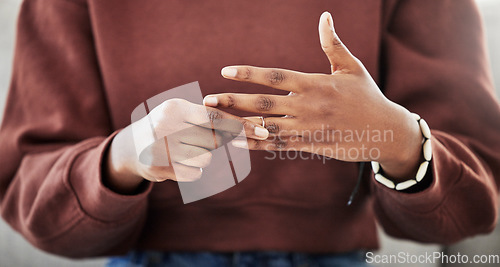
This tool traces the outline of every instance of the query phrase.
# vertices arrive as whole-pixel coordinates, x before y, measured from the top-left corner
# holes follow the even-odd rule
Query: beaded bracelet
[[[417,184],[424,178],[432,158],[431,133],[430,129],[428,125],[425,120],[421,118],[418,114],[412,113],[414,117],[419,125],[423,138],[422,145],[423,143],[423,150],[424,162],[420,164],[415,178],[404,181],[396,184],[392,181],[388,179],[381,174],[381,168],[379,163],[374,161],[371,162],[372,169],[375,174],[375,180],[389,188],[394,189],[399,191],[407,189]]]

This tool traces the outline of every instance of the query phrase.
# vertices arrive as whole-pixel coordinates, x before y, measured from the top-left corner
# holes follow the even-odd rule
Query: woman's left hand
[[[349,52],[335,32],[331,15],[327,11],[321,15],[319,26],[319,35],[322,48],[331,63],[331,74],[311,74],[281,69],[246,66],[230,66],[222,69],[222,75],[226,78],[234,80],[259,84],[291,92],[287,95],[241,94],[228,93],[205,96],[204,105],[215,107],[224,107],[263,114],[286,115],[282,117],[265,117],[265,125],[271,134],[267,140],[248,139],[248,148],[252,150],[292,150],[309,152],[345,161],[378,161],[388,176],[405,179],[415,174],[421,156],[421,145],[422,137],[418,125],[410,112],[403,107],[387,99],[382,93],[361,62]],[[252,117],[251,120],[257,123],[261,122],[261,117]],[[238,141],[233,141],[234,146],[238,146]]]

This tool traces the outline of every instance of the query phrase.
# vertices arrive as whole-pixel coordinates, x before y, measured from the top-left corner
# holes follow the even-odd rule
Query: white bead
[[[430,139],[431,137],[431,131],[428,125],[424,119],[421,119],[419,123],[420,127],[422,133],[425,138]]]
[[[374,173],[378,173],[380,169],[380,164],[378,162],[374,161],[371,162],[372,169]]]
[[[411,113],[411,114],[417,122],[419,120],[422,118],[417,114],[415,113]]]
[[[419,168],[416,175],[416,181],[419,182],[422,180],[427,172],[428,167],[430,162],[426,161],[422,163]]]
[[[375,177],[376,180],[380,183],[391,189],[393,189],[395,188],[395,184],[390,180],[386,178],[380,174],[376,174]]]
[[[418,182],[414,180],[407,180],[409,181],[402,182],[398,184],[397,183],[396,190],[399,190],[397,191],[402,190],[403,190],[408,188],[416,184]]]
[[[423,148],[423,154],[426,161],[430,161],[432,158],[432,150],[431,139],[429,139],[424,143]]]

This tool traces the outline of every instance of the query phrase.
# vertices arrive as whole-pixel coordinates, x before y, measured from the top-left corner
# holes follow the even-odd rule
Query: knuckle
[[[266,126],[266,128],[269,132],[270,133],[276,134],[280,132],[280,128],[279,124],[278,124],[274,122],[268,122]]]
[[[249,148],[254,148],[252,149],[260,150],[262,147],[262,143],[263,143],[262,141],[252,140],[253,141],[249,141],[248,144]]]
[[[288,142],[287,141],[280,138],[276,138],[275,142],[274,140],[274,145],[276,149],[280,149],[278,150],[284,149],[288,146]]]
[[[321,46],[324,51],[327,51],[331,49],[331,46],[330,45],[326,45],[322,44]]]
[[[234,95],[232,94],[227,94],[226,97],[226,106],[229,108],[233,108],[236,104],[236,100]]]
[[[249,67],[242,67],[238,72],[239,77],[244,80],[250,80],[252,78],[253,72],[251,68]]]
[[[336,36],[335,36],[332,41],[332,44],[334,48],[343,48],[343,44],[341,40]]]
[[[223,116],[221,112],[214,109],[210,109],[208,110],[207,111],[207,116],[210,122],[214,123],[222,120]]]
[[[268,111],[272,109],[275,105],[275,102],[270,98],[266,96],[259,96],[256,102],[256,108],[261,111]]]
[[[342,42],[338,37],[339,36],[334,36],[329,44],[322,44],[321,46],[324,51],[328,51],[340,49],[342,48],[343,50],[344,46]]]
[[[284,74],[283,73],[283,72],[277,70],[273,70],[266,76],[268,76],[267,78],[270,83],[274,85],[278,85],[284,82],[285,80],[286,79]]]

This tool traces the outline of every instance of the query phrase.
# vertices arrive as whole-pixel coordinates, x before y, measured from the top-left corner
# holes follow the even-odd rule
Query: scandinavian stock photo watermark
[[[138,161],[146,166],[173,169],[184,203],[194,202],[215,195],[232,187],[247,177],[251,169],[250,154],[244,125],[241,120],[223,118],[222,111],[203,106],[201,89],[198,82],[193,82],[160,93],[148,99],[136,107],[131,114],[133,141]],[[284,130],[272,135],[264,142],[275,145],[266,151],[265,160],[321,160],[325,163],[333,158],[350,161],[369,161],[378,160],[381,155],[381,147],[395,140],[393,130],[373,129],[370,125],[357,129],[337,129],[326,124],[313,130]],[[209,164],[201,166],[194,164],[197,158],[206,156],[208,152],[210,159]],[[196,170],[199,177],[195,178],[185,176],[186,165],[192,171]],[[244,140],[244,145],[235,147],[232,140]]]
[[[353,161],[377,161],[381,155],[381,145],[392,142],[394,142],[394,134],[393,130],[387,130],[373,129],[368,125],[361,129],[343,129],[345,130],[333,129],[328,125],[321,125],[320,129],[312,130],[282,130],[279,134],[270,136],[268,139],[273,145],[266,148],[267,155],[264,158],[268,160],[293,160],[297,159],[306,160],[322,160],[323,164],[332,159],[341,155],[344,160]],[[288,145],[295,143],[306,144],[299,148],[287,148]]]

